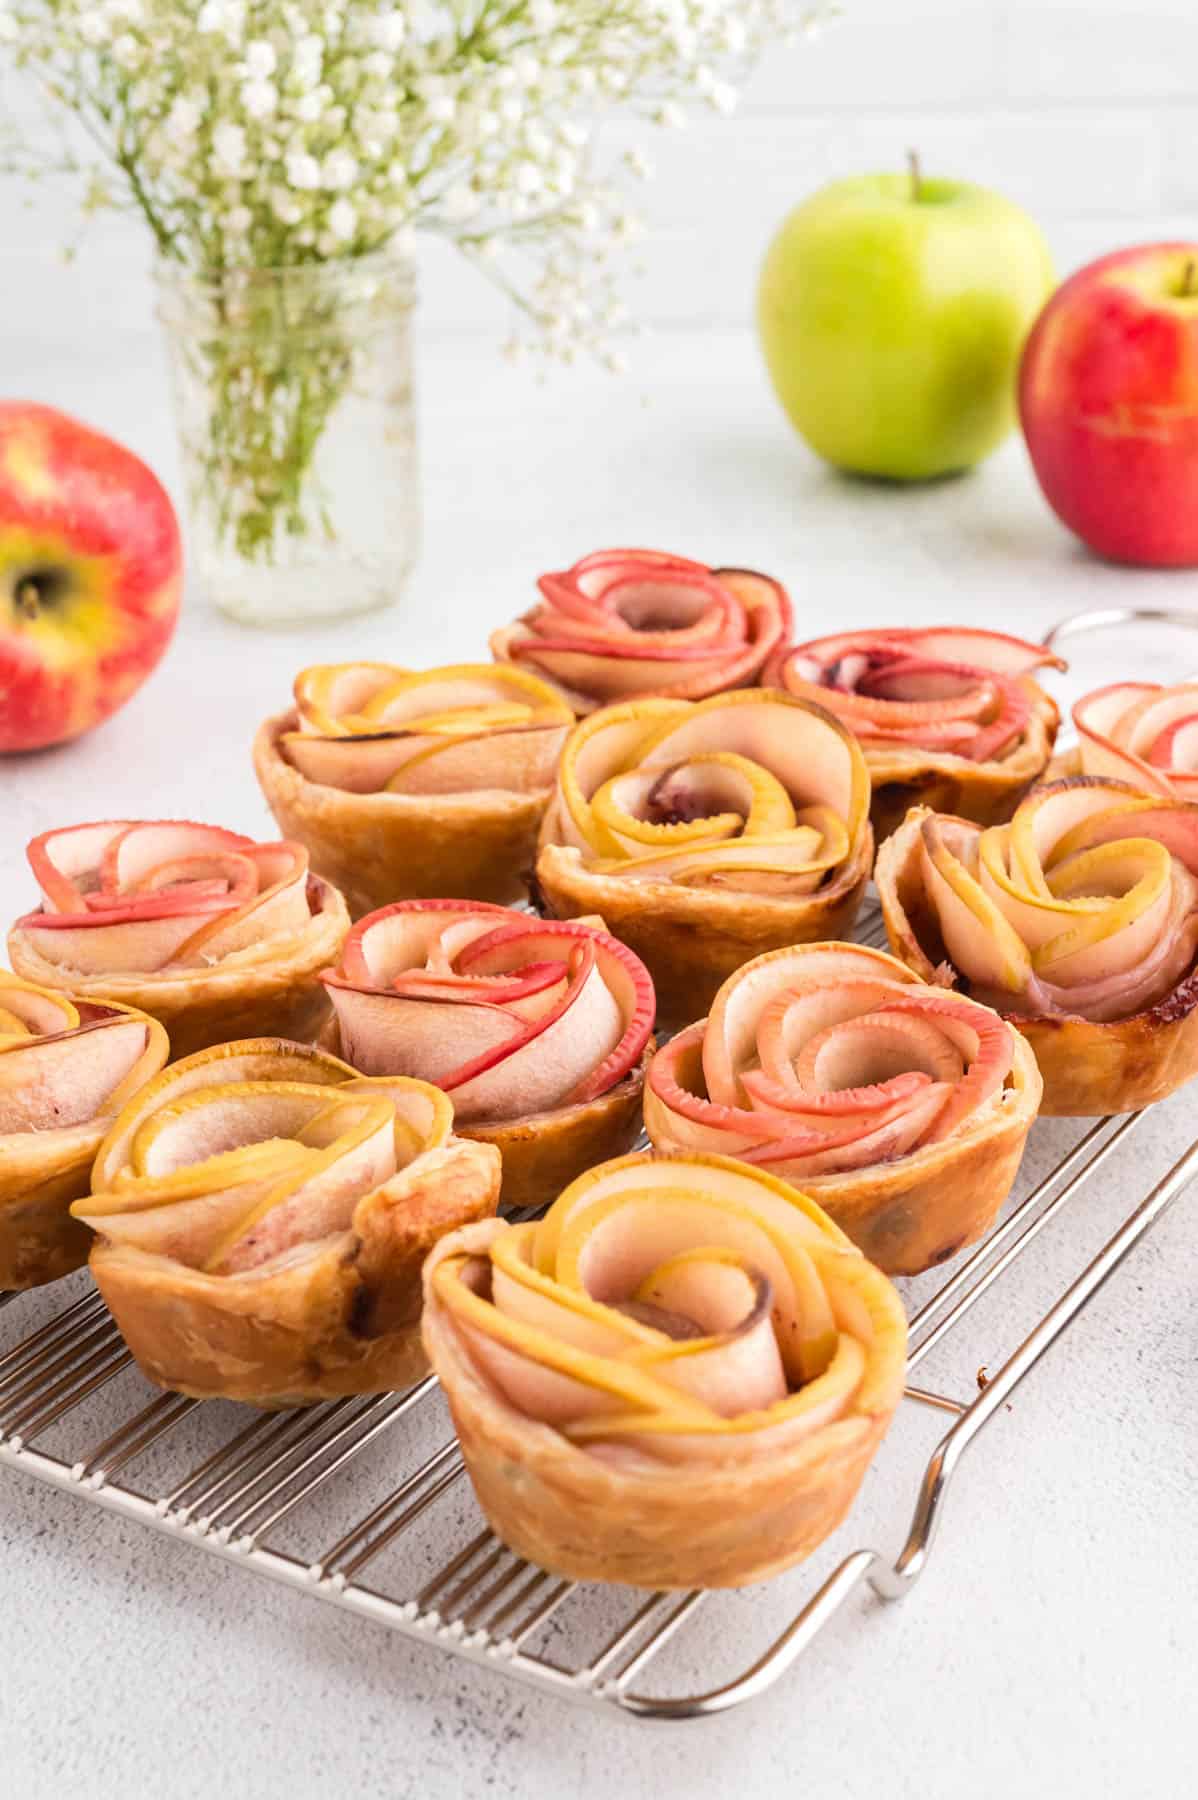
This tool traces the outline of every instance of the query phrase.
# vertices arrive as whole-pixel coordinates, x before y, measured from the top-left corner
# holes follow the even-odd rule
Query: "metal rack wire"
[[[906,1400],[899,1413],[950,1420],[928,1455],[892,1457],[888,1438],[873,1472],[878,1516],[911,1516],[906,1538],[896,1556],[857,1543],[853,1518],[836,1536],[828,1556],[773,1584],[778,1602],[752,1611],[757,1637],[748,1656],[711,1685],[670,1682],[671,1651],[695,1639],[705,1618],[704,1651],[721,1640],[718,1611],[744,1598],[702,1592],[645,1594],[560,1580],[515,1557],[482,1525],[432,1376],[405,1393],[343,1400],[292,1413],[257,1415],[229,1405],[157,1393],[142,1380],[84,1273],[48,1292],[0,1296],[0,1463],[364,1618],[562,1697],[652,1720],[712,1716],[760,1696],[790,1670],[853,1597],[867,1590],[890,1601],[907,1593],[928,1563],[950,1489],[965,1453],[1001,1413],[1011,1396],[1198,1172],[1198,1138],[1134,1207],[990,1374],[942,1376],[951,1349],[970,1355],[965,1323],[995,1291],[1012,1301],[1036,1264],[1027,1256],[1042,1233],[1096,1191],[1095,1178],[1139,1127],[1144,1114],[1074,1126],[1072,1142],[1029,1182],[986,1240],[947,1270],[923,1279],[912,1317]],[[876,909],[858,934],[863,942],[883,941]],[[942,1373],[933,1388],[914,1380],[925,1361]]]

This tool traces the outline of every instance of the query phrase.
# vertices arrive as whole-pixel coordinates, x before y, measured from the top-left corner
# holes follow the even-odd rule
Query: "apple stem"
[[[1198,270],[1195,259],[1191,257],[1185,263],[1182,275],[1179,293],[1181,297],[1193,297],[1195,293],[1195,275]]]
[[[36,583],[26,579],[18,585],[15,592],[15,603],[22,614],[29,619],[36,619],[40,612],[40,597]]]
[[[907,155],[907,161],[910,177],[910,198],[913,203],[920,203],[922,187],[922,175],[919,154],[914,150],[908,150]]]

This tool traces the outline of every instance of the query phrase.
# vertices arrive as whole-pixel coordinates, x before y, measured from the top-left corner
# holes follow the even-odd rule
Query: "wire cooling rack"
[[[1197,1138],[1095,1249],[1092,1241],[1103,1167],[1116,1167],[1145,1113],[1090,1122],[1038,1121],[1014,1200],[984,1243],[942,1270],[906,1284],[911,1330],[905,1399],[851,1518],[810,1564],[749,1593],[645,1593],[557,1579],[514,1556],[486,1529],[474,1503],[437,1385],[431,1375],[406,1393],[344,1400],[279,1415],[159,1393],[143,1382],[85,1272],[48,1290],[0,1296],[0,1463],[413,1639],[494,1669],[555,1695],[645,1719],[689,1720],[721,1713],[766,1692],[809,1651],[825,1626],[864,1592],[894,1601],[909,1591],[928,1563],[953,1481],[967,1450],[1008,1410],[1010,1397],[1198,1172]],[[1048,1301],[1034,1246],[1049,1227],[1079,1246],[1074,1279]],[[1048,639],[1138,619],[1108,612],[1065,622]],[[897,1555],[874,1550],[864,1538],[886,1537],[910,1519]],[[863,943],[884,941],[876,906],[857,933]],[[1028,1309],[1001,1361],[991,1347]],[[977,1328],[992,1362],[979,1368]],[[940,1430],[928,1451],[926,1423]]]

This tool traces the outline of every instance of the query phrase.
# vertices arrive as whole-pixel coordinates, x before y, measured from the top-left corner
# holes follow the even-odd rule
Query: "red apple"
[[[0,752],[32,750],[73,738],[111,715],[134,693],[162,656],[177,621],[182,579],[181,537],[171,501],[152,471],[127,449],[51,407],[0,401]]]
[[[1171,566],[1198,564],[1198,243],[1166,243],[1136,247],[1107,255],[1074,274],[1049,300],[1027,340],[1020,371],[1020,413],[1031,459],[1045,496],[1063,521],[1099,554],[1128,563]]]

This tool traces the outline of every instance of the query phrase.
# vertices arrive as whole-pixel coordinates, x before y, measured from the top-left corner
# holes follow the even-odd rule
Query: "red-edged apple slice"
[[[365,916],[351,929],[343,946],[339,972],[349,981],[375,987],[390,987],[397,977],[426,965],[447,974],[455,972],[454,958],[472,941],[513,916],[508,909],[485,902],[445,900],[399,901]]]
[[[1167,689],[1155,684],[1122,683],[1096,690],[1074,705],[1073,718],[1082,741],[1082,766],[1086,774],[1114,777],[1147,792],[1187,799],[1198,798],[1198,683],[1186,683]]]
[[[111,841],[130,829],[135,821],[105,821],[85,825],[55,829],[33,837],[27,848],[27,858],[48,910],[77,915],[85,910],[85,894],[96,886],[104,853]]]
[[[1021,675],[1040,667],[1067,668],[1066,662],[1046,647],[1006,634],[968,627],[935,627],[931,628],[884,628],[874,631],[839,633],[814,639],[783,653],[788,656],[798,654],[828,666],[853,655],[869,656],[881,650],[891,650],[1005,675]]]

